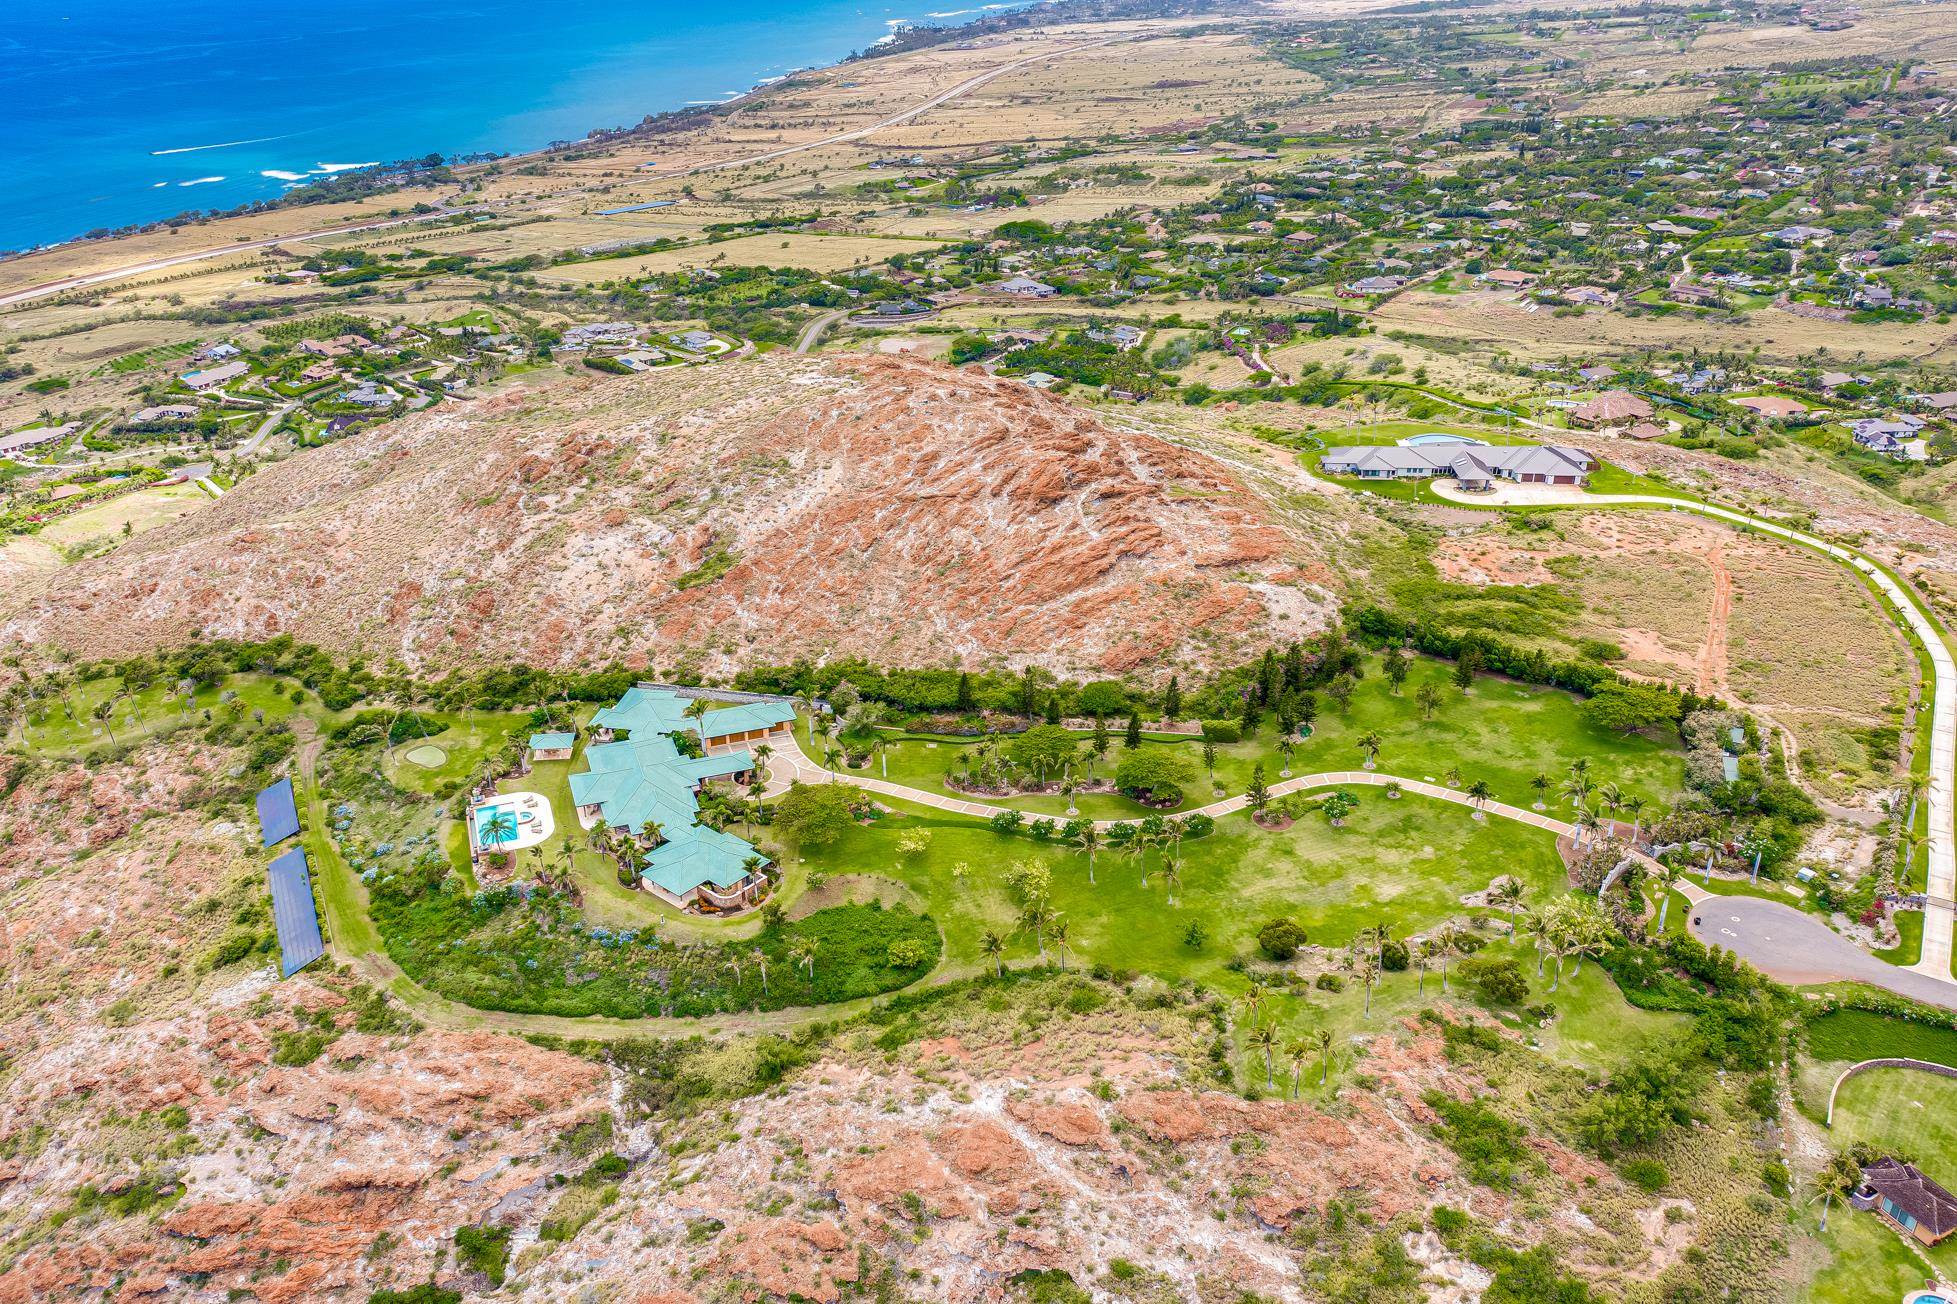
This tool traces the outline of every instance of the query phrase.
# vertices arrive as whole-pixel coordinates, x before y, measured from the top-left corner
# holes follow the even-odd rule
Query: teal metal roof
[[[759,702],[716,709],[706,712],[701,721],[701,732],[704,737],[710,738],[763,729],[793,721],[795,712],[787,703]]]
[[[568,776],[573,801],[580,807],[596,805],[607,826],[641,836],[649,824],[656,824],[663,841],[646,859],[647,877],[676,897],[705,884],[727,889],[746,877],[745,861],[760,854],[745,840],[698,824],[695,790],[702,781],[742,773],[755,765],[751,754],[743,749],[699,757],[682,756],[671,735],[694,727],[695,721],[683,716],[684,701],[667,691],[633,688],[616,704],[595,713],[593,726],[632,731],[628,739],[589,745],[583,754],[588,769]]]
[[[752,846],[739,837],[703,826],[694,826],[688,838],[668,842],[654,849],[646,859],[645,870],[648,880],[675,896],[683,896],[704,884],[723,891],[738,885],[751,872],[746,862],[759,855]]]
[[[576,734],[569,732],[541,732],[530,735],[529,746],[532,750],[559,750],[572,748],[575,744]]]
[[[593,727],[630,730],[636,734],[669,733],[692,726],[692,722],[684,716],[686,702],[671,691],[636,687],[627,690],[616,705],[601,709],[593,716]]]

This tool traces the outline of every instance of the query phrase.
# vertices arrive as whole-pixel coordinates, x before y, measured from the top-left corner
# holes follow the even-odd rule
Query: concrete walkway
[[[775,751],[769,759],[770,793],[784,789],[791,780],[810,784],[840,782],[882,795],[969,817],[987,819],[1014,809],[921,789],[875,777],[829,770],[811,761],[802,750],[799,738],[774,739]],[[1402,791],[1472,808],[1476,803],[1463,792],[1440,784],[1362,770],[1317,772],[1279,780],[1268,786],[1273,798],[1324,787],[1399,785]],[[1577,826],[1531,810],[1491,801],[1480,808],[1486,813],[1548,831],[1562,838],[1576,839]],[[1180,819],[1199,814],[1217,818],[1247,809],[1249,799],[1241,793],[1198,808],[1164,813]],[[1094,821],[1097,828],[1105,829],[1124,824],[1139,824],[1146,816]],[[1029,820],[1065,824],[1067,817],[1018,811]]]
[[[1926,650],[1934,672],[1928,802],[1927,885],[1922,953],[1912,971],[1957,990],[1951,971],[1954,926],[1957,919],[1957,843],[1953,842],[1953,784],[1957,784],[1957,666],[1937,624],[1921,609],[1906,588],[1862,554],[1807,533],[1722,507],[1659,495],[1595,494],[1579,489],[1503,485],[1491,493],[1467,494],[1448,481],[1435,481],[1433,487],[1439,496],[1467,504],[1526,507],[1651,506],[1696,513],[1815,549],[1851,568],[1889,600]],[[1892,974],[1896,967],[1871,961]]]

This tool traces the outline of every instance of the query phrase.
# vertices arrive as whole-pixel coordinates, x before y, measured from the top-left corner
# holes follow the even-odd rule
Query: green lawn
[[[1840,1148],[1860,1141],[1918,1165],[1935,1181],[1957,1180],[1957,1081],[1921,1071],[1897,1068],[1871,1070],[1844,1083],[1839,1093],[1830,1140]],[[1946,1279],[1957,1277],[1957,1241],[1923,1251]],[[1862,1215],[1870,1223],[1877,1222],[1872,1216]]]
[[[1873,1214],[1855,1211],[1835,1200],[1826,1233],[1816,1233],[1832,1260],[1816,1275],[1799,1298],[1806,1304],[1890,1304],[1904,1299],[1909,1291],[1923,1287],[1929,1274],[1924,1263],[1891,1228]],[[1802,1222],[1807,1230],[1816,1231],[1819,1209],[1803,1211]]]
[[[113,743],[126,744],[151,737],[188,718],[200,719],[204,710],[218,710],[234,699],[247,711],[263,710],[268,721],[287,719],[297,709],[288,694],[298,685],[292,681],[276,681],[263,675],[247,673],[229,676],[220,683],[194,692],[187,714],[172,685],[157,683],[136,693],[125,693],[121,679],[110,676],[76,685],[60,698],[44,701],[24,719],[25,741],[32,748],[53,755],[74,757]],[[332,718],[309,693],[304,695],[310,715]],[[117,702],[108,721],[97,719],[95,711],[114,696]]]
[[[1957,1177],[1957,1081],[1924,1071],[1901,1068],[1872,1069],[1845,1082],[1838,1093],[1831,1140],[1840,1148],[1860,1141],[1915,1162],[1934,1178]]]
[[[1484,778],[1501,801],[1528,807],[1536,798],[1529,780],[1540,770],[1560,784],[1572,761],[1587,756],[1596,784],[1615,782],[1626,795],[1639,795],[1653,806],[1674,796],[1683,782],[1683,757],[1676,744],[1593,729],[1583,718],[1574,694],[1483,676],[1466,696],[1452,685],[1449,665],[1421,658],[1400,693],[1394,693],[1374,661],[1344,714],[1324,695],[1312,736],[1298,743],[1291,762],[1293,774],[1358,769],[1365,757],[1356,740],[1371,730],[1381,735],[1380,771],[1408,778],[1442,782],[1450,768],[1459,767],[1465,785]],[[970,739],[906,739],[887,749],[889,779],[943,794],[943,777],[954,770]],[[1273,724],[1267,721],[1256,738],[1218,748],[1217,779],[1228,794],[1244,792],[1253,763],[1263,761],[1267,782],[1276,783],[1281,766]],[[1179,809],[1191,809],[1215,800],[1202,777],[1202,742],[1193,738],[1178,741],[1144,740],[1143,747],[1175,749],[1199,776]],[[1085,816],[1116,819],[1148,813],[1138,804],[1116,794],[1083,794],[1078,803]],[[1064,813],[1067,799],[1056,795],[998,799],[974,795],[971,799],[1051,814]],[[1423,719],[1415,695],[1423,681],[1439,685],[1443,702],[1432,720]],[[1124,753],[1119,728],[1097,773],[1109,775]],[[858,773],[877,775],[879,762],[874,760]],[[1552,809],[1567,810],[1567,802],[1552,802]]]
[[[1496,875],[1513,874],[1530,886],[1534,901],[1563,890],[1564,871],[1548,834],[1494,821],[1478,822],[1463,808],[1410,796],[1394,802],[1370,791],[1340,830],[1314,814],[1279,832],[1260,829],[1242,814],[1223,818],[1211,836],[1183,842],[1182,881],[1175,906],[1168,903],[1157,854],[1148,856],[1148,887],[1141,887],[1141,867],[1129,853],[1104,851],[1096,859],[1096,885],[1089,885],[1086,858],[1068,847],[997,832],[975,821],[897,802],[902,813],[856,829],[806,857],[811,868],[828,873],[878,874],[910,885],[947,932],[947,955],[955,962],[982,963],[978,940],[987,929],[1011,932],[1016,914],[1001,877],[1015,860],[1041,861],[1052,871],[1052,905],[1071,923],[1070,943],[1087,962],[1174,978],[1235,982],[1224,962],[1251,947],[1258,926],[1279,915],[1295,918],[1316,942],[1343,947],[1360,928],[1383,921],[1399,935],[1463,913],[1459,896],[1485,888]],[[918,829],[931,834],[927,850],[907,857],[897,849],[900,836]],[[1007,958],[1035,955],[1034,937],[1013,935]],[[1200,951],[1184,945],[1184,932],[1193,920],[1209,935]]]
[[[1810,1057],[1817,1061],[1841,1061],[1844,1065],[1873,1058],[1906,1057],[1957,1067],[1957,1031],[1854,1009],[1842,1009],[1822,1016],[1808,1025],[1807,1036]]]

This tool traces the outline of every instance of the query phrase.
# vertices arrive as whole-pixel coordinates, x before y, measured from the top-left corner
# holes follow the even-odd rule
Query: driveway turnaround
[[[1690,933],[1703,943],[1725,947],[1775,980],[1798,985],[1848,980],[1870,984],[1926,1003],[1957,1009],[1957,985],[1904,967],[1887,964],[1840,935],[1817,918],[1787,904],[1749,896],[1720,896],[1683,881],[1676,886],[1691,904]]]

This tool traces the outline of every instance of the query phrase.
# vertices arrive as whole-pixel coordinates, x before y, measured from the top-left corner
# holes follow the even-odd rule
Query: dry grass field
[[[1567,638],[1599,638],[1622,647],[1626,672],[1677,683],[1743,703],[1792,731],[1807,762],[1808,778],[1841,796],[1885,778],[1870,757],[1866,732],[1895,722],[1914,673],[1893,627],[1863,587],[1827,561],[1684,514],[1594,514],[1558,516],[1548,531],[1524,531],[1501,526],[1445,538],[1434,558],[1445,578],[1472,585],[1561,583],[1580,596],[1584,609]]]

